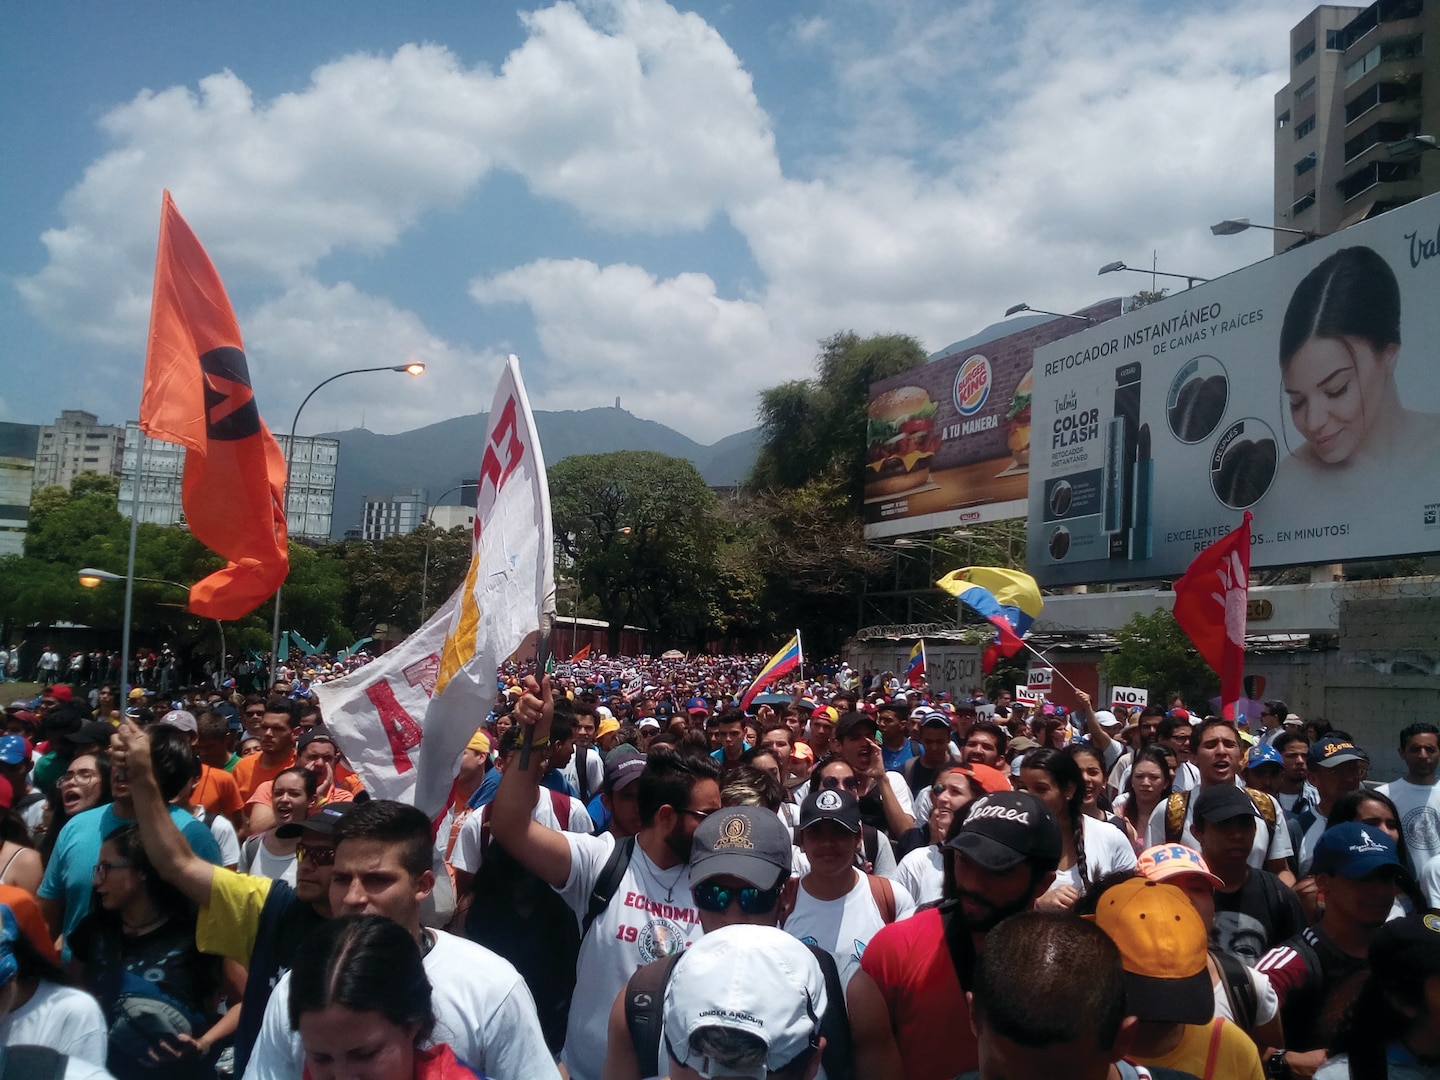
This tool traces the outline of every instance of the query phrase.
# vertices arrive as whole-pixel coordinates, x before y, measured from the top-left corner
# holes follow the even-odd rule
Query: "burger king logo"
[[[992,384],[991,363],[982,355],[975,355],[964,361],[956,375],[953,393],[954,403],[958,413],[963,416],[972,416],[983,407],[988,399]]]

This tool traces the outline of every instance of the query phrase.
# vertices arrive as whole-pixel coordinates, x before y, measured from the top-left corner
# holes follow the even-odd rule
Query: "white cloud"
[[[346,429],[363,425],[375,432],[392,433],[424,426],[452,416],[488,410],[505,355],[494,351],[477,352],[448,342],[428,331],[419,318],[379,297],[364,294],[348,282],[329,287],[307,278],[245,316],[247,356],[262,413],[275,431],[287,432],[305,395],[324,378],[347,369],[405,364],[418,360],[428,365],[422,376],[383,372],[350,376],[336,381],[314,397],[301,419],[300,433]]]

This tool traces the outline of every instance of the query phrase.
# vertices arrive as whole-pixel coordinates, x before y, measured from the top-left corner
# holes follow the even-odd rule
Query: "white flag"
[[[554,611],[553,541],[547,476],[534,421],[515,355],[510,355],[487,417],[487,430],[481,460],[471,563],[452,613],[435,687],[424,722],[413,803],[434,819],[444,811],[464,747],[496,703],[498,665],[538,629],[542,611]]]
[[[373,798],[413,802],[423,721],[438,677],[441,653],[460,595],[458,590],[419,630],[376,660],[337,680],[313,685],[328,728]]]

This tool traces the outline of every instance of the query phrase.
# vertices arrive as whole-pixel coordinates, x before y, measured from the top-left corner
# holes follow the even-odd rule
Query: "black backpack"
[[[675,965],[682,953],[677,953],[638,968],[626,984],[624,1002],[626,1023],[633,1043],[640,1075],[646,1077],[663,1075],[665,1071],[660,1064],[661,1021],[665,991]],[[806,943],[824,975],[828,1008],[821,1018],[820,1033],[826,1041],[821,1063],[829,1080],[855,1080],[852,1036],[837,964],[828,950]]]
[[[491,837],[488,806],[482,808],[481,847],[484,859],[470,886],[472,899],[465,925],[466,936],[513,963],[531,991],[548,1048],[557,1053],[563,1045],[576,983],[576,965],[581,943],[595,918],[605,910],[623,878],[634,849],[634,836],[618,841],[596,883],[584,921],[578,928],[571,908],[551,886],[527,870]],[[568,824],[570,797],[549,791],[554,811],[563,831]]]

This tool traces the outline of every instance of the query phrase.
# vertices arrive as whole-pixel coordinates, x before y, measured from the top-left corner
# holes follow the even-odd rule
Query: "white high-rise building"
[[[125,434],[124,427],[99,424],[96,415],[80,410],[63,410],[55,422],[40,427],[33,483],[36,489],[56,485],[68,488],[74,478],[85,471],[114,476],[119,474]]]

